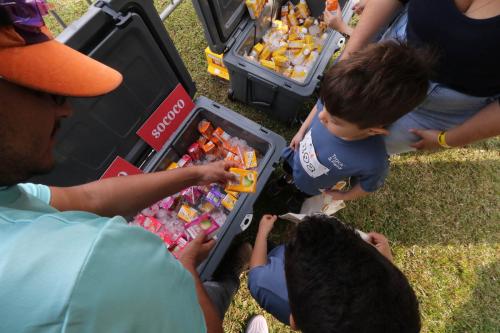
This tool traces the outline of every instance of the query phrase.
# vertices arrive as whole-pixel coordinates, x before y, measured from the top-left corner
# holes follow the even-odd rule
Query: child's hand
[[[352,8],[356,14],[361,15],[365,7],[368,0],[361,0],[354,4],[354,6]]]
[[[342,30],[343,25],[342,14],[340,9],[337,9],[336,13],[334,14],[327,10],[324,11],[324,20],[327,25],[331,28],[335,30],[340,31],[341,28]]]
[[[277,220],[277,216],[275,215],[265,214],[260,221],[258,233],[266,236],[270,233],[273,228],[274,224]]]
[[[353,31],[353,27],[352,29],[345,21],[344,23],[341,10],[340,8],[336,10],[336,14],[333,14],[329,11],[325,10],[324,13],[324,20],[327,25],[331,28],[339,32],[344,34],[351,35]]]
[[[289,146],[291,148],[294,150],[297,150],[299,147],[300,143],[302,140],[304,136],[304,134],[303,132],[299,130],[296,134],[292,139]]]
[[[372,232],[371,232],[367,234],[370,238],[370,243],[384,256],[392,262],[394,260],[393,259],[388,239],[383,235],[378,233]]]

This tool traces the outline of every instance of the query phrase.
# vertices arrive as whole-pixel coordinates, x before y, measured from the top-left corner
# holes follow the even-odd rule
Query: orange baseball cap
[[[10,23],[8,13],[1,7],[4,0],[0,0],[0,13],[3,26],[0,26],[0,78],[25,87],[53,94],[77,97],[92,97],[105,94],[117,88],[122,81],[122,75],[117,71],[55,40],[44,24],[41,15],[36,18],[39,26],[17,24],[15,13],[10,15]],[[11,6],[10,10],[18,10],[17,6],[24,1],[10,2]]]

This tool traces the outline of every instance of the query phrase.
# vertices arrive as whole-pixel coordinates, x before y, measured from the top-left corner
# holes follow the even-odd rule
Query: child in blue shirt
[[[286,243],[278,246],[267,253],[267,239],[278,217],[270,215],[264,215],[260,222],[250,263],[250,270],[248,274],[248,289],[259,305],[281,322],[305,333],[331,332],[416,333],[420,331],[420,318],[417,299],[407,279],[392,262],[392,255],[387,238],[380,234],[372,232],[366,235],[366,240],[362,239],[354,229],[345,225],[335,218],[322,215],[309,216],[292,230],[290,238]]]
[[[283,153],[284,169],[289,171],[296,187],[302,192],[308,195],[316,195],[325,189],[336,200],[355,200],[381,188],[388,173],[389,165],[383,137],[389,133],[386,127],[421,103],[426,96],[427,92],[431,64],[428,51],[415,49],[400,43],[390,41],[372,45],[351,55],[334,66],[326,73],[321,87],[320,98],[299,130]],[[350,178],[352,186],[349,191],[330,190],[337,182]]]

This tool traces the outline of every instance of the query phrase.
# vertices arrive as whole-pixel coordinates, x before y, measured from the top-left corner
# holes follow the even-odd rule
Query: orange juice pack
[[[217,137],[221,142],[228,142],[231,138],[231,136],[225,132],[222,128],[218,127],[213,133],[213,136]]]
[[[202,120],[198,125],[198,129],[199,131],[205,138],[210,139],[214,130],[211,123],[210,122],[206,120]]]
[[[326,10],[330,11],[331,12],[336,12],[339,6],[338,0],[327,0],[326,3]]]

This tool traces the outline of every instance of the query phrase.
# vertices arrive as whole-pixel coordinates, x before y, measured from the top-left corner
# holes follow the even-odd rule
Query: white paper
[[[279,216],[280,219],[289,221],[295,223],[299,224],[298,223],[302,222],[307,215],[303,214],[287,213]]]
[[[313,197],[306,199],[302,205],[300,213],[307,215],[320,214],[324,214],[330,216],[334,214],[338,211],[346,206],[343,200],[333,200],[332,196],[322,193]]]
[[[312,140],[311,129],[305,136],[303,140],[300,143],[299,155],[301,164],[303,168],[311,178],[316,178],[328,173],[329,169],[320,163],[317,157]]]
[[[336,212],[345,207],[345,203],[340,200],[333,200],[331,196],[323,193],[310,198],[306,199],[302,206],[299,214],[291,213],[290,212],[279,216],[280,219],[287,220],[291,222],[298,223],[304,220],[305,217],[317,214],[322,214],[330,216],[334,215]]]

